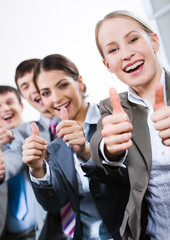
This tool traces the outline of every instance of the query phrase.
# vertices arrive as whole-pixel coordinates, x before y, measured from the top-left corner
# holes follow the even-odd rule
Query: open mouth
[[[129,66],[124,69],[125,72],[130,73],[135,71],[140,68],[140,65],[141,67],[144,63],[144,61],[139,61],[133,64],[134,65]]]
[[[43,106],[43,103],[41,98],[38,94],[38,96],[34,98],[34,101],[40,105]]]
[[[33,100],[38,103],[39,103],[41,99],[40,96],[38,96]]]
[[[14,116],[14,114],[8,114],[3,117],[4,121],[8,121],[7,122],[11,120]]]
[[[68,102],[68,103],[61,105],[59,106],[61,107],[54,108],[58,111],[62,110],[60,109],[64,107],[67,108],[68,108],[69,104],[70,106],[71,101]]]

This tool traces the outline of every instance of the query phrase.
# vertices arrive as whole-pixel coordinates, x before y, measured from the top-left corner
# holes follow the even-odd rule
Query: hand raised
[[[32,135],[30,137],[26,138],[25,142],[22,147],[23,151],[23,161],[28,165],[30,170],[35,177],[43,177],[45,173],[44,174],[43,163],[43,159],[44,153],[46,150],[47,143],[44,139],[40,137],[39,130],[36,124],[32,122],[31,127],[32,131]]]
[[[110,88],[109,92],[111,104],[113,108],[113,112],[114,114],[118,113],[116,114],[121,113],[125,113],[120,103],[119,95],[118,95],[116,90],[114,88]]]
[[[0,142],[1,146],[3,144],[11,143],[13,139],[13,134],[11,130],[7,129],[1,125],[0,126]]]
[[[3,157],[1,149],[0,150],[0,179],[1,181],[4,177],[5,171],[5,166]]]
[[[120,103],[119,95],[118,94],[114,88],[111,88],[109,92],[111,104],[113,108],[113,110],[112,114],[105,117],[102,122],[103,124],[102,137],[103,135],[105,146],[105,153],[108,158],[112,157],[113,153],[115,156],[119,155],[128,149],[132,146],[131,137],[132,137],[132,133],[131,133],[133,128],[132,125],[129,120],[128,116],[124,111]]]
[[[68,117],[68,113],[66,108],[64,107],[62,107],[60,111],[60,115],[62,120],[68,120],[69,118]]]
[[[170,107],[165,105],[164,99],[163,86],[160,82],[156,85],[155,92],[155,97],[154,112],[151,117],[151,118],[154,123],[155,128],[158,132],[159,130],[159,135],[162,140],[162,143],[167,146],[170,146]]]
[[[82,126],[76,121],[74,120],[69,120],[68,115],[67,109],[63,107],[60,111],[61,111],[60,114],[63,121],[62,121],[57,125],[56,130],[58,137],[63,138],[63,142],[64,141],[70,144],[74,151],[81,155],[84,159],[88,160],[90,156],[90,151],[89,144],[86,142],[85,137]]]

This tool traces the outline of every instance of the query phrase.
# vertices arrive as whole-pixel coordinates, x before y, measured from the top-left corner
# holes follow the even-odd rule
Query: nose
[[[121,56],[123,61],[131,59],[134,55],[134,53],[131,49],[131,48],[126,45],[127,46],[123,46],[121,49]]]
[[[54,89],[51,94],[51,98],[52,102],[59,103],[62,101],[62,96],[59,91],[58,91]]]

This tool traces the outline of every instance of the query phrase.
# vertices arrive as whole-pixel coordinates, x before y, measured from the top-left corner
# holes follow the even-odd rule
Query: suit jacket
[[[129,175],[129,179],[131,188],[130,193],[129,200],[127,204],[123,220],[120,231],[123,238],[124,239],[132,240],[147,239],[146,233],[145,233],[147,221],[147,208],[146,203],[144,198],[147,188],[150,176],[152,161],[151,147],[149,129],[147,123],[147,113],[145,107],[129,102],[127,96],[127,92],[120,94],[120,98],[121,104],[123,108],[128,115],[133,126],[133,130],[132,135],[133,146],[128,150],[128,154],[126,160],[127,167]],[[98,166],[104,169],[107,174],[114,174],[119,172],[123,179],[124,175],[120,169],[111,168],[107,165],[102,165],[102,159],[99,148],[99,145],[102,138],[101,132],[102,126],[102,118],[98,123],[98,128],[96,132],[93,136],[91,140],[91,151],[93,159]],[[102,117],[112,114],[113,110],[109,98],[101,101],[100,106]],[[170,105],[170,74],[165,70],[166,89],[167,101],[168,105]]]
[[[0,219],[0,236],[4,230],[6,219],[7,208],[8,198],[8,192],[7,181],[11,178],[23,171],[27,171],[28,173],[28,168],[26,164],[22,161],[22,146],[26,138],[30,136],[32,134],[31,129],[31,122],[27,122],[19,126],[14,129],[14,140],[13,140],[11,145],[11,149],[3,151],[3,155],[5,163],[5,176],[4,183],[0,185],[0,207],[2,207],[3,211],[1,212],[2,216]],[[51,229],[49,229],[49,224],[52,229],[52,226],[60,230],[56,230],[61,234],[61,225],[59,220],[57,221],[52,218],[56,218],[56,216],[49,214],[42,208],[40,204],[36,201],[35,206],[36,204],[36,209],[35,213],[36,217],[36,239],[43,240],[51,239],[45,236],[51,231]],[[40,120],[36,122],[37,125],[40,131],[40,135],[48,142],[50,142],[50,133],[48,130],[47,126],[41,117]],[[59,237],[56,239],[66,239],[61,237]],[[1,195],[5,190],[6,194],[2,194]],[[54,226],[57,225],[58,223],[58,226]]]
[[[76,218],[76,223],[74,235],[74,239],[80,240],[82,236],[82,229],[80,219],[80,196],[78,192],[78,183],[74,161],[73,156],[72,149],[65,144],[62,139],[58,138],[48,145],[47,149],[49,154],[49,158],[48,159],[51,171],[51,176],[52,184],[49,186],[39,186],[33,183],[34,187],[34,190],[38,200],[46,210],[53,212],[58,211],[60,206],[61,207],[70,201]],[[120,240],[119,228],[122,220],[124,211],[127,201],[129,194],[129,188],[126,186],[117,187],[113,188],[113,186],[100,183],[94,178],[90,180],[90,188],[100,215],[104,222],[108,230],[114,238],[116,240]]]

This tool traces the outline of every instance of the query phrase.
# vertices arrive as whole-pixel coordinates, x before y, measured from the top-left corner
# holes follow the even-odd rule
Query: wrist
[[[14,138],[13,133],[13,131],[9,130],[8,129],[9,142],[10,144],[12,142]]]
[[[44,167],[43,166],[40,168],[35,168],[37,169],[30,167],[29,168],[29,169],[32,175],[36,178],[43,178],[44,177],[46,172],[45,171]]]

